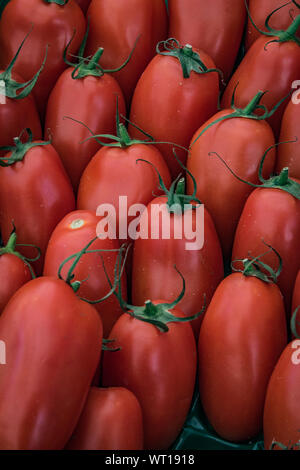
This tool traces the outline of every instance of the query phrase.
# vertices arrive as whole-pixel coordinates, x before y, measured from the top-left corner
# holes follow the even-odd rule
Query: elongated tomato
[[[95,301],[103,297],[109,292],[110,288],[106,275],[107,274],[112,281],[114,280],[114,270],[120,246],[117,239],[99,238],[104,233],[98,233],[97,228],[99,220],[95,213],[88,211],[83,211],[77,210],[66,215],[58,224],[53,231],[46,250],[43,274],[47,276],[57,276],[61,263],[69,257],[81,251],[89,242],[98,237],[90,246],[88,250],[97,250],[97,252],[84,254],[74,269],[74,280],[82,282],[77,292],[79,296],[90,301]],[[122,312],[118,302],[114,295],[112,295],[104,301],[99,303],[95,304],[101,318],[103,326],[103,334],[106,339],[113,325]],[[63,278],[74,261],[73,257],[69,262],[65,263],[61,271]],[[122,280],[122,292],[125,299],[126,297],[126,279],[123,275]],[[101,250],[116,250],[114,251],[99,251]],[[104,271],[103,262],[105,267]]]
[[[209,211],[214,221],[222,247],[225,260],[230,258],[235,231],[246,200],[253,188],[234,178],[225,164],[241,178],[255,184],[259,183],[258,174],[261,158],[268,149],[275,144],[275,140],[272,129],[265,120],[255,119],[255,111],[263,94],[259,92],[251,101],[243,111],[235,108],[220,111],[212,117],[198,129],[191,140],[190,153],[187,162],[187,167],[196,180],[197,188],[196,195]],[[275,162],[275,149],[270,149],[264,168],[264,176],[268,178],[273,170]],[[188,192],[193,193],[193,181],[188,177]]]
[[[232,254],[232,259],[242,259],[250,255],[255,257],[261,253],[264,249],[264,242],[272,246],[278,252],[282,259],[283,268],[278,280],[278,285],[284,297],[286,312],[290,312],[293,288],[300,265],[299,240],[300,238],[300,202],[298,198],[283,190],[286,184],[282,184],[282,189],[278,188],[270,188],[264,187],[255,189],[250,195],[247,200],[242,213],[236,230]],[[277,262],[276,257],[273,253],[268,253],[265,258],[267,264],[274,268]]]
[[[177,42],[169,40],[164,43],[164,50],[158,49],[158,53],[150,62],[138,81],[133,97],[130,114],[130,120],[153,137],[156,142],[169,142],[178,145],[162,144],[157,145],[168,165],[173,179],[180,173],[181,169],[173,154],[173,146],[179,159],[185,164],[188,152],[176,146],[182,146],[187,149],[194,132],[209,118],[217,112],[219,85],[218,74],[215,70],[215,66],[212,60],[206,53],[194,50],[188,44],[184,47]],[[140,131],[130,125],[130,133],[135,137],[141,137]]]
[[[38,276],[42,271],[45,252],[51,233],[59,221],[69,212],[75,209],[75,200],[71,184],[66,174],[60,159],[54,148],[49,142],[37,141],[32,142],[32,135],[29,131],[29,138],[28,142],[23,143],[16,137],[16,146],[11,148],[11,151],[6,154],[6,166],[0,168],[0,223],[3,240],[6,244],[10,234],[13,222],[17,230],[19,243],[26,244],[33,244],[41,250],[41,257],[32,264]],[[31,248],[22,246],[20,252],[31,259],[36,256],[36,251]]]
[[[102,324],[96,309],[78,298],[71,287],[63,280],[47,277],[42,277],[30,281],[18,290],[7,305],[0,318],[0,336],[6,347],[7,364],[0,366],[0,448],[10,450],[52,450],[64,448],[72,433],[82,411],[101,352],[102,334]]]
[[[271,109],[277,103],[290,93],[294,81],[299,79],[300,73],[300,43],[296,35],[300,22],[300,15],[298,15],[289,28],[285,31],[273,32],[271,36],[263,36],[257,39],[248,51],[234,73],[223,95],[221,102],[222,109],[229,107],[234,88],[238,85],[235,96],[235,102],[238,107],[244,107],[259,89],[267,91],[261,103]],[[274,115],[268,119],[277,139],[278,138],[282,116],[288,101],[285,100]],[[280,70],[280,80],[273,80],[278,70]]]
[[[255,277],[247,277],[240,273],[233,273],[225,278],[218,287],[207,310],[201,327],[198,344],[199,362],[199,380],[200,396],[207,418],[217,433],[224,439],[237,442],[247,440],[257,435],[262,428],[264,403],[268,381],[279,357],[287,341],[286,324],[284,306],[282,296],[277,286],[263,281]]]
[[[180,432],[186,418],[192,399],[195,384],[196,364],[196,347],[192,327],[187,323],[178,323],[178,318],[182,320],[183,314],[178,308],[171,309],[171,305],[164,301],[148,302],[143,307],[134,309],[140,318],[134,318],[128,313],[124,313],[115,324],[110,335],[110,339],[115,339],[114,346],[122,349],[114,352],[105,351],[103,359],[103,386],[122,386],[127,388],[135,394],[142,408],[144,432],[144,443],[145,449],[166,449],[170,447]]]

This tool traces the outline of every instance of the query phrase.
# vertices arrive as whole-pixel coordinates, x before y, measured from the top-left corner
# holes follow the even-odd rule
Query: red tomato
[[[82,9],[85,14],[90,4],[91,0],[75,0],[81,8]]]
[[[182,44],[190,44],[194,47],[202,50],[209,54],[218,68],[221,69],[224,74],[225,79],[228,79],[232,71],[242,38],[244,27],[246,12],[244,0],[235,0],[233,8],[232,4],[232,0],[215,0],[211,3],[204,0],[189,0],[187,8],[186,0],[169,0],[169,30],[168,37],[176,38]]]
[[[117,98],[121,115],[126,112],[123,94],[116,80],[110,75],[95,76],[89,75],[82,78],[72,78],[73,69],[68,67],[59,78],[50,95],[47,107],[45,126],[45,139],[50,129],[53,145],[58,152],[76,192],[80,178],[89,161],[99,148],[99,144],[94,139],[90,139],[85,142],[81,142],[92,135],[87,128],[64,117],[70,117],[81,121],[96,134],[113,134],[115,129],[116,102]]]
[[[69,212],[74,210],[75,202],[71,184],[67,176],[57,153],[51,144],[43,145],[40,141],[33,142],[29,141],[23,145],[19,142],[13,152],[6,153],[6,161],[11,160],[10,166],[0,168],[0,223],[3,240],[6,244],[10,234],[13,222],[16,228],[19,243],[25,244],[30,242],[41,249],[41,257],[33,265],[37,275],[41,274],[45,251],[51,234],[58,222]],[[22,247],[20,251],[24,256],[33,257],[37,254],[30,248]]]
[[[101,320],[95,308],[77,297],[71,287],[62,280],[46,277],[41,277],[28,282],[17,291],[4,310],[0,318],[0,337],[6,346],[7,363],[0,367],[0,448],[8,450],[44,449],[49,450],[62,449],[69,439],[82,411],[101,352],[102,334]]]
[[[200,395],[205,412],[211,424],[217,433],[224,439],[231,441],[241,441],[254,437],[262,428],[264,401],[269,378],[281,352],[286,345],[287,337],[284,307],[281,292],[275,284],[269,284],[255,277],[247,277],[240,273],[233,273],[224,279],[218,287],[213,297],[203,320],[200,332],[198,345],[199,357],[199,379]]]
[[[279,142],[286,142],[291,141],[291,143],[285,143],[278,146],[278,153],[276,169],[278,173],[285,167],[288,167],[290,176],[300,179],[300,131],[299,127],[300,117],[300,108],[299,103],[297,104],[290,101],[287,106],[282,119]]]
[[[70,256],[80,251],[92,240],[97,236],[101,237],[97,232],[97,226],[99,219],[92,211],[77,211],[72,212],[64,217],[58,224],[54,230],[49,241],[45,257],[44,269],[43,274],[47,276],[57,276],[60,264]],[[84,254],[76,266],[74,273],[74,280],[82,281],[79,289],[77,292],[80,297],[91,301],[95,301],[103,297],[109,292],[110,288],[102,263],[102,258],[104,263],[107,274],[112,281],[114,280],[114,269],[119,251],[101,252]],[[115,296],[111,295],[108,299],[95,305],[101,317],[103,325],[103,337],[107,337],[113,325],[117,319],[123,312]],[[99,238],[90,245],[89,250],[118,250],[120,247],[118,240],[102,239]],[[74,258],[65,264],[61,272],[63,279],[74,261]],[[122,286],[123,296],[126,297],[126,280],[124,276],[122,278]]]
[[[295,449],[300,448],[300,433],[299,429],[300,417],[300,339],[295,339],[288,344],[282,353],[273,372],[268,386],[264,410],[264,443],[265,449],[269,450],[273,444],[275,449],[279,449],[285,446],[289,449],[293,447]]]
[[[239,107],[244,107],[257,92],[259,90],[267,91],[262,100],[261,104],[266,105],[268,109],[272,109],[274,105],[289,94],[292,88],[292,83],[300,77],[300,47],[295,41],[285,39],[285,42],[270,42],[279,38],[281,34],[268,37],[263,36],[256,40],[247,53],[233,75],[223,95],[221,103],[222,108],[229,108],[234,88],[238,85],[235,95],[235,104]],[[276,137],[279,135],[281,119],[287,102],[286,99],[281,105],[273,116],[268,119],[268,121],[272,127]],[[293,29],[297,29],[300,19],[300,14],[292,25]],[[278,70],[280,70],[280,81],[273,78],[277,76]]]
[[[111,0],[92,0],[86,16],[90,19],[90,31],[87,46],[88,50],[88,54],[94,54],[100,45],[104,50],[102,63],[104,68],[110,69],[114,69],[122,64],[129,55],[133,48],[137,39],[139,39],[132,57],[130,61],[125,68],[116,73],[116,77],[124,93],[128,107],[130,102],[133,91],[140,76],[149,62],[155,54],[155,47],[157,42],[166,38],[167,30],[167,14],[164,0],[120,0],[112,2]]]
[[[110,204],[114,208],[116,215],[116,230],[117,238],[123,239],[127,240],[127,228],[130,221],[134,219],[135,214],[131,214],[127,217],[128,209],[135,204],[148,204],[153,197],[153,192],[158,191],[159,182],[158,177],[154,169],[148,164],[142,161],[137,162],[138,159],[143,158],[155,166],[168,186],[170,183],[170,175],[166,164],[162,156],[155,146],[141,143],[135,144],[133,143],[128,146],[112,147],[103,147],[96,153],[84,171],[80,181],[78,192],[77,205],[78,209],[97,211],[98,206],[106,204]],[[127,197],[126,210],[122,212],[123,205],[120,196]],[[96,215],[106,215],[102,212]],[[120,235],[119,230],[125,232]]]
[[[214,221],[222,247],[225,260],[230,259],[235,230],[247,198],[253,188],[237,180],[233,176],[220,159],[209,153],[216,152],[240,178],[258,184],[258,171],[261,159],[268,148],[275,144],[274,136],[271,128],[265,120],[260,121],[251,118],[235,117],[218,122],[205,131],[205,127],[217,120],[232,113],[233,109],[227,109],[219,112],[200,127],[196,132],[191,141],[190,152],[187,163],[187,167],[193,175],[197,184],[197,196],[209,211]],[[275,150],[273,149],[268,154],[264,168],[264,176],[268,177],[274,168],[275,158]],[[192,180],[188,178],[188,193],[192,192]],[[204,132],[194,144],[193,143],[202,131]]]
[[[180,214],[168,213],[168,196],[161,196],[151,201],[142,215],[140,222],[141,226],[147,221],[148,225],[148,238],[138,238],[134,243],[132,277],[132,298],[135,305],[143,305],[147,299],[160,298],[163,294],[171,301],[175,301],[182,289],[182,279],[174,268],[174,264],[185,280],[186,288],[183,298],[178,305],[185,315],[192,316],[200,312],[204,302],[208,305],[215,290],[224,276],[222,252],[213,221],[208,211],[204,207],[204,215],[203,222],[196,214],[196,210],[191,209],[184,211],[184,215]],[[202,316],[190,323],[197,339],[198,337]],[[197,246],[197,239],[203,229],[204,226],[204,238],[203,245]],[[162,211],[159,218],[154,216],[157,208]],[[157,237],[151,238],[151,230],[157,230]],[[169,238],[164,238],[164,234],[170,229],[170,234]],[[181,232],[182,236],[177,238],[176,234]],[[194,245],[188,248],[189,243]]]
[[[41,123],[33,96],[30,94],[21,99],[17,98],[12,98],[3,95],[3,90],[0,84],[0,147],[13,145],[13,139],[21,133],[26,127],[30,127],[35,139],[40,139],[42,135]],[[11,79],[20,84],[25,82],[25,80],[13,71]],[[3,76],[4,71],[0,71],[0,80],[4,80],[5,84],[4,92],[9,84]],[[0,150],[0,156],[3,156],[7,152]]]
[[[122,387],[101,388],[91,387],[84,409],[73,434],[66,448],[69,450],[143,450],[143,426],[141,406],[133,393]]]
[[[291,318],[295,311],[300,305],[300,271],[299,269],[294,286],[293,292],[292,303],[291,314]],[[296,319],[296,329],[299,336],[300,336],[300,330],[299,326],[300,318],[300,314],[298,313],[297,312]]]
[[[197,73],[192,70],[188,78],[184,78],[182,66],[178,58],[171,55],[165,55],[157,54],[148,65],[139,80],[133,96],[130,115],[130,120],[149,134],[158,142],[171,142],[187,148],[194,133],[207,119],[217,112],[219,88],[217,72]],[[215,65],[211,59],[206,53],[198,51],[198,59],[188,46],[184,48],[173,47],[170,52],[179,51],[182,60],[191,60],[191,65],[199,69],[199,57],[208,69],[214,69]],[[162,144],[157,144],[169,167],[172,177],[174,178],[180,173],[181,168],[174,157],[172,145]],[[175,147],[178,158],[185,164],[187,152]],[[141,133],[132,126],[128,126],[133,137],[141,137]]]
[[[290,194],[280,189],[268,188],[257,188],[250,195],[247,200],[240,218],[235,235],[232,255],[232,259],[243,259],[250,255],[254,257],[260,254],[264,249],[263,241],[269,244],[278,252],[282,259],[283,268],[278,280],[278,285],[284,297],[286,309],[286,313],[290,311],[292,294],[294,284],[300,265],[299,241],[300,237],[300,201]],[[267,264],[274,268],[277,264],[277,258],[274,253],[270,253],[264,257]]]
[[[16,250],[16,233],[13,231],[5,247],[0,248],[0,314],[14,293],[24,284],[34,277],[33,271],[27,260]]]
[[[253,21],[258,28],[264,31],[267,31],[265,27],[265,22],[269,14],[270,14],[279,7],[283,7],[272,15],[269,23],[272,28],[276,30],[284,30],[288,28],[292,22],[293,18],[298,12],[297,6],[291,2],[284,2],[281,0],[248,0],[249,8],[249,12]],[[248,22],[245,39],[245,46],[247,50],[261,34],[259,32],[253,25],[250,19],[248,17]],[[298,37],[300,37],[299,33]]]
[[[144,432],[144,445],[146,449],[165,449],[169,448],[180,432],[186,418],[191,402],[194,390],[197,358],[195,341],[191,326],[187,323],[168,322],[168,331],[162,332],[154,325],[133,317],[128,313],[124,313],[118,320],[111,331],[110,338],[116,339],[114,345],[121,348],[118,352],[103,352],[103,386],[124,386],[133,392],[140,403],[143,412]],[[176,308],[170,312],[177,317],[183,317],[183,313]],[[157,318],[156,313],[150,315],[152,319]],[[160,304],[165,301],[158,301],[153,303]],[[148,306],[152,311],[153,304]]]
[[[0,43],[1,47],[0,60],[2,67],[6,67],[14,56],[23,38],[30,33],[24,45],[22,53],[15,67],[16,71],[27,80],[31,79],[39,68],[44,58],[47,45],[48,49],[46,64],[37,84],[33,91],[42,120],[43,119],[48,96],[58,77],[66,67],[63,58],[63,52],[70,40],[74,37],[68,53],[75,54],[83,38],[85,27],[85,19],[83,13],[74,0],[70,0],[61,5],[54,0],[26,0],[26,8],[23,0],[10,0],[2,15],[0,23]]]

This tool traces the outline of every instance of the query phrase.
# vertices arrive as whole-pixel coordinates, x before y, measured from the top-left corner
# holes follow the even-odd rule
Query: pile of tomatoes
[[[245,443],[262,433],[265,449],[300,449],[300,101],[300,5],[298,1],[266,0],[117,0],[9,0],[0,18],[0,227],[2,242],[0,257],[0,449],[101,449],[120,450],[169,449],[180,435],[196,392],[214,433],[228,442]],[[112,206],[115,210],[115,237],[110,234],[106,214]],[[129,228],[136,227],[136,236],[131,238]]]

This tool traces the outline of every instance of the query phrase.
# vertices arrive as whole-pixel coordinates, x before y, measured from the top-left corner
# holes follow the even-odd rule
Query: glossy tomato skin
[[[257,27],[263,31],[267,31],[265,27],[265,22],[268,15],[277,8],[283,6],[285,2],[281,0],[249,0],[248,4],[251,17]],[[289,27],[297,13],[297,9],[296,6],[286,2],[285,7],[277,11],[271,18],[269,24],[274,30],[285,30]],[[254,43],[257,38],[261,36],[261,35],[253,25],[249,18],[248,21],[245,39],[245,43],[246,51]]]
[[[299,128],[300,116],[300,108],[299,103],[295,104],[291,99],[286,108],[282,120],[279,142],[288,142],[278,146],[278,151],[276,170],[278,174],[285,167],[289,167],[289,176],[300,179],[300,132]]]
[[[259,90],[267,92],[261,101],[265,106],[270,110],[282,99],[290,93],[293,81],[299,79],[300,71],[300,47],[294,42],[274,43],[266,44],[276,38],[263,36],[257,39],[248,51],[232,76],[222,98],[221,103],[222,108],[226,108],[230,107],[233,91],[238,82],[238,84],[235,95],[235,105],[240,108],[246,106]],[[288,101],[286,99],[268,121],[275,133],[275,137],[278,138],[282,116]],[[273,80],[280,69],[280,80]]]
[[[142,412],[141,407],[135,395],[124,387],[115,387],[103,388],[91,387],[85,406],[72,436],[66,448],[69,450],[143,450],[143,429]]]
[[[31,275],[30,270],[23,260],[13,254],[7,253],[0,256],[0,314],[14,293],[24,284],[32,279]]]
[[[180,271],[185,281],[185,293],[183,299],[178,303],[178,307],[183,311],[186,316],[191,316],[200,312],[203,306],[208,305],[217,286],[224,277],[223,260],[220,244],[213,221],[208,211],[204,207],[204,242],[202,247],[199,240],[199,247],[196,246],[195,232],[200,234],[203,229],[202,221],[196,217],[196,210],[187,210],[183,216],[175,214],[171,215],[169,225],[168,218],[167,199],[164,195],[151,201],[141,218],[141,227],[147,217],[149,231],[148,238],[139,238],[134,242],[133,255],[132,284],[132,300],[135,305],[143,305],[146,300],[153,298],[158,298],[164,295],[171,301],[176,300],[182,290],[182,280],[174,266]],[[151,238],[151,230],[158,221],[153,217],[155,206],[163,209],[163,215],[159,218],[158,239]],[[203,315],[197,319],[192,321],[191,326],[197,339]],[[183,235],[180,239],[175,237],[176,227],[180,227]],[[170,238],[164,238],[163,234],[170,227]],[[192,222],[192,229],[186,229],[190,215]],[[191,250],[186,247],[189,243],[194,244]]]
[[[58,222],[69,212],[75,209],[75,200],[73,190],[59,157],[53,146],[49,145],[37,146],[28,150],[23,160],[15,163],[8,167],[0,167],[0,223],[3,240],[6,244],[12,229],[13,221],[18,234],[18,244],[33,244],[41,249],[40,259],[32,264],[37,275],[41,274],[45,251],[51,234]],[[20,247],[20,253],[31,258],[36,257],[36,249]]]
[[[267,251],[267,248],[263,241],[273,247],[278,252],[282,259],[282,271],[278,279],[278,285],[284,297],[286,312],[290,312],[292,293],[294,284],[300,265],[299,245],[300,233],[300,201],[289,194],[279,189],[257,188],[250,195],[247,200],[242,213],[236,230],[232,254],[232,259],[243,259],[251,256],[255,257]],[[265,255],[263,261],[277,271],[278,265],[278,257],[272,252]]]
[[[13,138],[19,136],[24,129],[29,127],[32,131],[34,138],[39,140],[42,136],[41,124],[35,101],[31,93],[28,96],[22,99],[5,98],[5,103],[1,103],[0,108],[0,147],[4,146],[13,145]],[[13,71],[12,74],[12,79],[20,83],[24,83],[25,81],[21,76]],[[4,151],[0,151],[0,156],[6,155]],[[0,71],[1,74],[4,71]]]
[[[135,217],[128,217],[128,222],[120,209],[119,196],[127,196],[127,209],[134,204],[148,204],[153,197],[153,192],[161,192],[158,188],[159,184],[159,180],[154,168],[149,164],[141,161],[137,162],[141,158],[151,163],[158,171],[161,175],[166,186],[169,187],[171,178],[168,168],[161,154],[154,145],[135,144],[125,148],[117,148],[103,147],[96,153],[86,168],[81,178],[78,191],[77,204],[78,209],[96,211],[100,204],[110,204],[115,208],[117,220],[117,233],[119,233],[118,228],[120,224],[125,227],[125,233],[122,239],[127,239],[126,230],[129,221]],[[119,219],[119,212],[121,216]]]
[[[30,33],[25,42],[14,68],[22,76],[29,81],[39,69],[45,57],[46,49],[48,44],[47,60],[45,66],[33,91],[40,114],[43,120],[48,96],[58,77],[67,66],[63,59],[63,52],[70,40],[74,37],[69,49],[69,54],[76,54],[83,38],[85,29],[85,19],[82,11],[74,0],[70,0],[63,6],[53,3],[48,3],[43,0],[27,0],[25,9],[23,0],[11,0],[4,10],[0,23],[0,42],[1,46],[0,61],[2,67],[7,66],[14,56],[22,41],[28,33]]]
[[[225,278],[218,287],[204,317],[200,332],[198,345],[199,359],[199,384],[201,401],[208,419],[215,430],[222,438],[231,441],[238,441],[248,440],[258,434],[262,426],[264,401],[269,378],[281,352],[286,345],[287,337],[284,307],[281,292],[275,284],[268,284],[254,277],[246,277],[240,273],[234,273]]]
[[[115,324],[109,338],[115,339],[114,346],[121,346],[121,350],[113,353],[105,351],[103,355],[103,386],[124,386],[133,392],[139,401],[142,408],[144,425],[144,443],[145,449],[168,449],[180,432],[186,418],[191,403],[195,382],[197,358],[195,341],[191,326],[187,323],[168,323],[169,331],[165,333],[160,332],[155,326],[131,317],[128,313],[124,313]],[[177,316],[184,316],[180,309],[173,309],[172,313]]]
[[[82,211],[76,210],[66,215],[58,224],[53,231],[47,247],[44,266],[43,274],[47,276],[57,276],[60,264],[70,256],[80,251],[91,241],[98,235],[97,230],[99,219],[92,211]],[[78,263],[74,271],[74,280],[83,281],[77,293],[80,297],[93,301],[97,300],[106,295],[110,291],[110,286],[106,277],[102,262],[102,258],[107,272],[107,274],[113,283],[114,279],[114,269],[118,254],[118,251],[112,252],[103,252],[85,254]],[[107,337],[113,325],[117,319],[123,312],[116,297],[113,295],[106,300],[100,303],[94,305],[98,312],[101,318],[103,326],[103,337]],[[118,240],[112,240],[108,238],[102,240],[99,238],[89,246],[89,250],[119,250],[120,246]],[[66,263],[61,272],[63,278],[66,278],[69,269],[74,261],[74,257],[70,262]],[[122,278],[122,293],[124,298],[126,298],[126,279],[124,275]]]
[[[125,62],[132,50],[137,39],[137,44],[129,63],[121,70],[114,74],[124,93],[128,107],[135,87],[140,75],[155,54],[156,43],[167,38],[167,13],[164,0],[124,0],[113,2],[109,0],[92,0],[86,16],[90,19],[90,27],[87,45],[87,54],[94,54],[100,45],[104,50],[101,62],[104,69],[113,69],[118,68]]]
[[[237,180],[216,155],[209,155],[211,151],[216,153],[228,164],[232,171],[241,178],[255,184],[259,184],[258,175],[260,160],[267,149],[276,143],[272,130],[266,121],[257,121],[252,119],[240,118],[228,119],[214,125],[203,133],[193,145],[193,143],[204,128],[212,122],[233,112],[228,109],[219,112],[202,125],[194,135],[191,141],[190,152],[187,162],[187,167],[197,181],[197,196],[206,207],[214,220],[222,247],[225,260],[230,259],[235,230],[246,200],[253,188]],[[271,150],[266,157],[263,176],[267,178],[273,170],[275,162],[275,150]],[[194,189],[192,180],[188,177],[188,191],[191,195]]]
[[[133,97],[130,114],[130,120],[153,137],[158,142],[170,142],[188,148],[192,135],[207,119],[217,112],[219,81],[217,72],[211,72],[204,74],[197,74],[192,71],[189,78],[183,78],[182,68],[178,59],[174,57],[164,56],[157,54],[148,65],[138,81]],[[173,147],[177,156],[184,164],[186,162],[187,152],[171,145],[165,144],[157,144],[169,167],[173,179],[183,170],[174,158]],[[200,52],[200,57],[203,63],[209,68],[215,68],[214,63],[206,53]],[[141,138],[142,134],[135,128],[129,126],[132,136]]]
[[[52,143],[59,154],[72,183],[74,190],[77,191],[80,178],[89,161],[99,148],[99,144],[92,138],[83,143],[86,138],[91,137],[91,133],[86,126],[95,134],[115,134],[116,124],[115,120],[117,99],[120,113],[125,115],[126,111],[124,97],[118,83],[111,75],[105,74],[101,77],[88,76],[81,79],[73,79],[71,75],[74,69],[69,67],[58,79],[49,97],[47,108],[45,126],[45,139],[47,138],[49,130],[52,137]],[[69,117],[81,121],[84,125],[65,118]]]
[[[243,32],[246,14],[245,4],[243,0],[239,0],[235,1],[233,9],[231,0],[217,0],[213,2],[207,2],[204,0],[190,0],[187,8],[186,0],[169,0],[169,14],[170,16],[168,37],[176,38],[182,44],[190,44],[195,47],[204,51],[211,56],[216,65],[224,74],[225,81],[229,78],[235,62]]]
[[[7,364],[0,369],[0,448],[10,450],[49,450],[62,449],[70,437],[83,408],[97,364],[100,358],[102,338],[102,325],[98,314],[94,307],[80,300],[63,280],[47,277],[40,277],[29,282],[19,289],[12,298],[0,317],[0,335],[6,346]]]
[[[295,339],[288,344],[282,353],[273,372],[268,386],[264,410],[264,446],[266,450],[270,449],[273,440],[286,446],[290,447],[298,443],[298,451],[299,449],[300,392],[299,381],[300,383],[300,343],[299,339]],[[273,449],[281,449],[278,445]]]

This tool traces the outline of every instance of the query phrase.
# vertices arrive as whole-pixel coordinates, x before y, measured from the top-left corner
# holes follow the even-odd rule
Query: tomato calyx
[[[241,272],[244,276],[249,277],[255,277],[267,283],[276,283],[280,274],[282,270],[282,260],[278,252],[270,245],[269,245],[262,240],[265,245],[270,248],[269,250],[254,258],[239,259],[232,261],[231,266],[232,270],[236,272]],[[279,261],[279,265],[276,271],[268,265],[260,260],[261,258],[270,252],[274,252],[278,258]],[[240,263],[244,266],[240,269],[235,267],[235,263]]]
[[[183,284],[182,290],[176,300],[170,303],[154,303],[150,300],[146,301],[143,306],[132,306],[123,300],[120,290],[120,285],[119,288],[118,293],[114,292],[118,299],[122,309],[131,316],[136,319],[153,325],[161,332],[165,333],[169,331],[168,323],[187,322],[193,321],[203,314],[206,308],[206,300],[204,294],[204,304],[200,312],[194,315],[190,316],[178,317],[171,313],[171,311],[178,304],[185,294],[185,279],[175,265],[174,267],[180,276]]]
[[[222,71],[216,68],[208,69],[204,63],[202,62],[198,53],[193,51],[192,47],[189,43],[184,46],[179,43],[179,41],[174,38],[170,38],[166,40],[158,42],[156,49],[157,54],[162,55],[176,57],[174,58],[178,59],[181,65],[183,74],[183,78],[189,78],[192,71],[198,74],[204,74],[212,72],[217,72],[220,76],[223,82],[223,75]],[[164,51],[160,50],[163,45]]]
[[[300,47],[300,39],[296,36],[298,29],[300,25],[300,15],[297,16],[286,30],[276,30],[270,27],[269,22],[274,13],[275,13],[291,3],[291,2],[286,3],[287,4],[282,5],[271,12],[267,17],[265,21],[265,27],[267,31],[261,30],[254,22],[250,14],[246,0],[245,3],[249,18],[252,24],[257,31],[264,36],[275,37],[264,45],[266,50],[267,45],[271,43],[276,43],[276,42],[280,43],[292,41],[297,43]],[[294,0],[291,1],[300,10],[300,5]]]
[[[89,250],[88,248],[99,238],[96,236],[85,246],[78,252],[71,255],[64,260],[60,265],[58,271],[58,278],[65,281],[72,289],[76,294],[79,289],[81,285],[85,280],[80,281],[78,280],[74,280],[75,276],[74,271],[77,265],[85,254],[93,253],[110,252],[119,252],[116,263],[115,270],[115,274],[119,263],[119,257],[122,256],[123,246],[119,249],[95,249]],[[96,304],[102,302],[111,296],[116,289],[119,278],[116,274],[115,279],[113,286],[110,282],[111,289],[105,296],[100,299],[96,300],[92,300],[81,297],[78,297],[82,300],[90,304]],[[74,260],[69,269],[67,275],[65,279],[63,278],[61,273],[63,268],[65,264],[71,261]],[[103,267],[105,268],[104,263],[102,258]],[[122,276],[122,270],[119,275]]]
[[[238,84],[238,82],[234,89],[233,94],[231,100],[231,108],[233,112],[223,116],[213,121],[206,126],[204,128],[194,140],[191,144],[190,147],[195,144],[198,139],[210,128],[218,123],[229,119],[238,118],[244,118],[256,120],[260,121],[265,120],[271,117],[277,110],[280,106],[291,94],[291,92],[274,105],[274,107],[269,111],[265,105],[260,104],[261,100],[268,91],[259,91],[244,108],[237,108],[234,103],[235,95]],[[263,114],[256,114],[256,112],[263,110]]]
[[[141,158],[136,160],[136,163],[141,162],[140,161],[151,165],[157,174],[159,181],[159,189],[164,192],[167,197],[167,201],[166,203],[169,213],[181,214],[188,210],[192,210],[197,208],[197,205],[202,204],[200,200],[196,196],[197,188],[197,184],[195,179],[191,172],[186,168],[176,154],[175,149],[173,149],[173,153],[175,158],[180,165],[186,172],[192,180],[193,184],[193,191],[192,195],[185,194],[185,179],[180,173],[177,177],[172,183],[169,190],[167,189],[161,176],[159,172],[155,166],[150,162]],[[198,204],[192,204],[192,202],[196,203]]]
[[[281,171],[279,175],[273,175],[268,180],[264,179],[262,175],[264,162],[267,155],[270,150],[282,144],[289,143],[295,143],[296,141],[278,142],[267,149],[262,158],[260,164],[258,173],[258,177],[261,183],[262,184],[256,184],[245,180],[239,177],[229,166],[220,155],[215,152],[210,152],[209,154],[210,156],[215,155],[219,158],[235,178],[244,183],[255,188],[261,188],[278,189],[287,192],[298,200],[300,200],[300,184],[289,177],[289,167],[284,167]]]
[[[44,2],[50,4],[54,3],[58,5],[62,6],[66,5],[69,1],[70,0],[44,0]]]
[[[107,339],[103,338],[102,341],[102,351],[116,352],[121,350],[121,347],[111,347],[110,345],[115,342],[115,339]]]
[[[6,245],[2,247],[0,247],[0,256],[7,254],[10,254],[16,256],[24,262],[24,263],[28,268],[33,279],[36,277],[34,272],[30,263],[37,261],[40,257],[41,256],[41,252],[40,248],[34,245],[30,244],[17,244],[17,236],[15,227],[13,225],[13,229]],[[29,258],[24,256],[19,252],[15,248],[19,246],[22,247],[31,247],[37,250],[38,254],[35,258]]]
[[[33,142],[33,137],[32,132],[28,127],[21,132],[19,136],[14,138],[14,146],[6,146],[0,147],[0,150],[3,151],[11,152],[9,157],[6,156],[0,157],[0,166],[5,167],[11,166],[17,162],[22,161],[29,150],[34,147],[41,146],[49,145],[51,141]],[[28,138],[27,142],[22,142],[21,139],[22,136],[26,131]]]
[[[1,93],[2,95],[4,90],[4,96],[8,98],[15,99],[22,99],[26,97],[30,94],[36,83],[45,65],[47,57],[48,47],[47,45],[45,56],[40,68],[31,80],[27,81],[23,83],[19,83],[12,79],[12,70],[15,64],[23,46],[26,40],[30,33],[30,31],[25,37],[21,43],[15,55],[6,69],[6,70],[0,73],[0,81],[4,84],[1,88]]]
[[[99,62],[104,52],[104,48],[100,47],[98,49],[91,58],[87,57],[84,57],[84,53],[86,46],[89,30],[89,18],[88,21],[87,28],[82,42],[79,49],[78,54],[76,57],[80,62],[76,63],[72,62],[67,59],[68,50],[75,36],[75,32],[66,47],[64,51],[63,57],[66,64],[74,69],[71,74],[73,79],[82,79],[88,76],[101,77],[106,73],[113,73],[117,72],[121,70],[127,65],[131,58],[133,54],[139,38],[137,38],[131,51],[129,55],[125,61],[118,68],[112,69],[105,69],[100,66]]]

